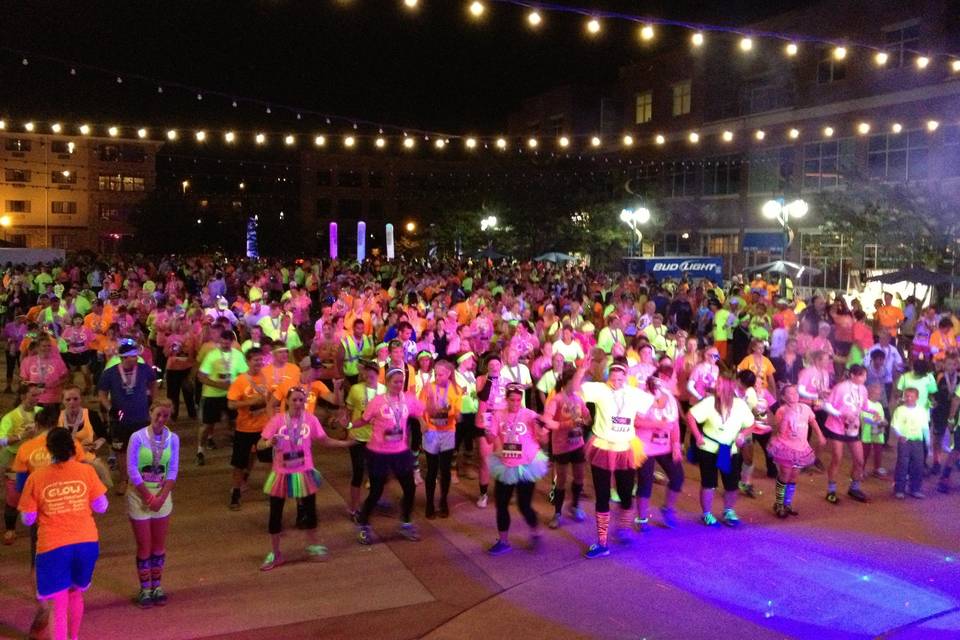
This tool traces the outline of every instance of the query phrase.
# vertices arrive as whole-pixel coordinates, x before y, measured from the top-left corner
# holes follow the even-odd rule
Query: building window
[[[691,109],[691,97],[692,89],[691,81],[688,80],[683,82],[672,85],[673,101],[673,105],[672,112],[674,117],[685,115],[690,113]]]
[[[333,174],[332,170],[327,169],[325,170],[317,170],[317,180],[316,182],[317,186],[331,186],[333,183]]]
[[[77,184],[77,173],[74,171],[53,171],[51,174],[51,182],[54,184]]]
[[[51,247],[59,249],[70,249],[70,242],[71,236],[66,234],[51,234]]]
[[[670,165],[670,197],[687,197],[699,195],[699,172],[693,161],[688,162],[675,162]]]
[[[5,200],[5,212],[12,213],[31,213],[31,201],[27,200]]]
[[[647,91],[642,93],[637,93],[635,101],[635,120],[636,124],[643,124],[652,121],[653,91]]]
[[[119,174],[115,175],[109,174],[111,175],[100,174],[98,182],[98,189],[102,191],[122,191],[122,179]]]
[[[51,152],[57,154],[69,154],[73,153],[74,147],[71,143],[63,140],[56,140],[51,142]]]
[[[703,190],[704,195],[733,195],[740,193],[741,167],[741,159],[738,155],[707,159],[704,169]]]
[[[820,84],[826,84],[838,81],[845,78],[846,70],[846,62],[843,60],[839,60],[834,57],[834,50],[831,48],[824,48],[820,50],[820,56],[817,69],[817,82]]]
[[[662,241],[661,255],[669,256],[674,255],[689,255],[693,253],[692,248],[692,243],[689,232],[667,232],[663,234]]]
[[[701,247],[701,254],[706,255],[721,256],[737,254],[739,251],[739,235],[735,233],[731,234],[710,234],[703,237]]]
[[[642,194],[652,194],[660,185],[662,167],[658,164],[656,165],[652,164],[636,167],[633,171],[630,187],[632,192]]]
[[[337,183],[339,187],[356,188],[362,187],[362,175],[359,173],[351,171],[337,173]]]
[[[31,178],[31,171],[22,169],[5,169],[4,176],[6,182],[14,182],[21,183],[30,182]]]
[[[139,145],[125,144],[120,146],[120,159],[125,162],[135,162],[140,163],[145,161],[147,155],[145,148]]]
[[[749,157],[748,184],[748,191],[752,194],[764,194],[788,191],[793,187],[795,152],[793,147],[782,147],[774,149],[764,150],[751,153]]]
[[[120,149],[118,145],[101,145],[99,148],[99,157],[100,161],[110,162],[120,160]]]
[[[868,169],[870,177],[893,182],[926,179],[928,174],[928,145],[926,133],[922,129],[896,134],[883,134],[875,135],[870,138],[868,150]]]
[[[101,203],[99,206],[99,216],[101,220],[112,221],[119,220],[122,216],[122,212],[120,207],[113,204]]]
[[[30,151],[32,147],[32,143],[30,140],[14,138],[7,138],[5,141],[5,151],[22,152]]]
[[[122,191],[141,192],[145,190],[145,178],[138,176],[123,176],[123,184]]]
[[[843,175],[852,168],[854,163],[855,143],[851,137],[846,139],[817,142],[804,145],[803,152],[803,189],[817,191],[836,187],[843,183]]]
[[[887,28],[883,29],[884,49],[888,55],[886,68],[898,68],[910,64],[912,57],[916,54],[910,53],[918,49],[920,38],[920,24],[916,20],[910,23],[898,25],[893,28]]]
[[[332,200],[328,198],[321,198],[317,200],[316,207],[316,216],[322,218],[333,217],[333,207]]]
[[[77,214],[77,202],[73,201],[51,201],[51,213],[56,214]]]
[[[368,174],[368,183],[370,188],[384,188],[385,184],[385,176],[383,172],[379,171],[371,170]]]

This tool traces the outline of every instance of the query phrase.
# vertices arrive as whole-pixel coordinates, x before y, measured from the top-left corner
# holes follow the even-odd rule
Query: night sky
[[[411,15],[398,0],[295,0],[83,1],[28,1],[4,2],[5,38],[1,45],[241,96],[260,98],[275,103],[270,116],[260,106],[231,107],[230,99],[208,96],[198,102],[194,93],[168,87],[159,95],[156,86],[127,77],[119,85],[114,77],[80,69],[74,77],[64,65],[33,59],[24,67],[19,55],[0,50],[0,77],[6,102],[0,109],[7,116],[164,126],[253,127],[307,131],[324,126],[324,120],[304,114],[302,122],[278,106],[283,104],[376,121],[440,131],[497,133],[522,99],[562,83],[593,83],[616,80],[618,67],[670,42],[671,34],[660,31],[655,46],[641,46],[630,24],[605,22],[603,35],[594,42],[584,36],[582,17],[545,13],[545,24],[536,34],[526,27],[522,9],[488,1],[489,14],[479,26],[467,17],[465,0],[421,0],[421,8]],[[657,0],[649,2],[618,0],[582,0],[566,4],[730,25],[771,15],[802,3],[779,0]],[[687,35],[675,29],[673,40]]]

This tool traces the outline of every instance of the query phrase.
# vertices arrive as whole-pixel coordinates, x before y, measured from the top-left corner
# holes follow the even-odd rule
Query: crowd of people
[[[240,510],[257,463],[270,466],[261,490],[268,496],[270,549],[259,568],[267,572],[283,565],[284,506],[291,500],[311,560],[329,555],[318,534],[316,494],[322,480],[313,458],[314,444],[349,449],[351,476],[346,506],[363,546],[376,543],[372,521],[391,477],[401,486],[399,534],[409,541],[421,539],[413,518],[421,484],[425,518],[449,518],[451,484],[461,483],[481,510],[494,501],[496,538],[486,552],[496,556],[511,552],[511,501],[527,526],[531,548],[541,541],[537,481],[549,487],[550,530],[585,518],[585,479],[589,470],[596,534],[585,557],[600,558],[658,524],[671,529],[681,521],[676,504],[690,469],[698,469],[701,524],[738,527],[737,497],[758,498],[754,477],[763,471],[774,483],[771,518],[797,517],[795,495],[799,473],[823,473],[826,502],[870,502],[862,484],[866,473],[892,484],[891,497],[923,499],[926,476],[934,475],[938,491],[950,492],[950,473],[960,461],[956,420],[960,399],[960,319],[949,311],[886,295],[868,312],[842,297],[783,298],[783,283],[734,279],[726,284],[688,278],[663,281],[594,272],[583,266],[479,261],[369,261],[361,265],[315,260],[248,260],[211,256],[147,258],[78,256],[63,264],[5,268],[0,293],[6,361],[6,390],[15,405],[0,421],[0,468],[6,473],[3,543],[16,544],[19,518],[30,530],[40,609],[57,639],[77,636],[98,552],[94,514],[106,511],[109,489],[123,497],[136,542],[137,605],[145,608],[167,604],[162,581],[175,484],[183,464],[206,465],[211,448],[230,446],[231,482],[224,490],[224,509]],[[665,485],[658,517],[650,507],[655,484]],[[181,457],[180,438],[195,438],[195,451]],[[841,462],[849,454],[849,482],[841,491]],[[714,509],[714,494],[722,482],[721,509]]]

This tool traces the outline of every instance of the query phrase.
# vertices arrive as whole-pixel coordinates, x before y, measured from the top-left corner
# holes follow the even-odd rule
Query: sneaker
[[[449,518],[450,512],[449,507],[446,501],[442,501],[440,505],[438,512],[439,518],[444,519]]]
[[[748,483],[740,482],[739,481],[738,486],[739,491],[745,496],[751,498],[756,498],[756,494],[753,485]]]
[[[167,596],[161,587],[154,587],[151,593],[152,600],[154,605],[161,607],[166,605],[168,598]]]
[[[895,492],[894,497],[899,500],[901,500],[905,499],[906,495],[903,491],[899,491]]]
[[[536,551],[540,547],[542,540],[542,535],[537,531],[531,531],[528,547],[529,551]]]
[[[136,601],[137,606],[143,609],[151,608],[153,605],[152,590],[148,589],[140,589]]]
[[[16,538],[16,534],[14,530],[8,530],[4,532],[3,541],[3,545],[12,545]]]
[[[703,514],[702,519],[703,525],[710,527],[716,527],[719,523],[715,516],[712,513],[708,512]]]
[[[361,545],[370,545],[373,543],[372,532],[369,525],[360,525],[358,529],[358,533],[357,537],[358,541]]]
[[[323,545],[317,544],[309,545],[305,549],[311,561],[323,561],[327,559],[329,554],[328,548]]]
[[[572,506],[568,508],[568,513],[573,520],[577,522],[582,522],[586,519],[586,515],[583,509],[579,507],[572,507]]]
[[[908,494],[913,498],[918,499],[925,499],[925,496],[926,497],[924,493],[920,491],[912,491]]]
[[[548,523],[548,527],[551,529],[556,529],[560,526],[562,518],[561,514],[555,513],[551,519]]]
[[[275,556],[274,552],[269,552],[261,564],[259,568],[260,571],[265,572],[269,571],[283,564],[282,558]]]
[[[487,549],[487,553],[492,556],[498,556],[503,555],[511,551],[512,547],[509,543],[498,540],[497,542]]]
[[[854,489],[852,488],[848,490],[848,496],[856,501],[863,503],[869,503],[869,498],[863,491],[859,489]]]
[[[433,504],[427,504],[425,508],[425,515],[426,519],[430,520],[434,520],[436,517],[436,510]]]
[[[835,491],[829,491],[826,495],[826,500],[830,503],[835,505],[839,503],[839,497]]]
[[[482,509],[487,507],[488,503],[488,494],[481,494],[479,498],[477,499],[476,504],[477,508]]]
[[[406,523],[402,523],[399,528],[399,532],[406,540],[414,542],[419,541],[421,538],[417,529],[413,523],[408,522]]]
[[[241,506],[241,498],[239,489],[233,489],[231,493],[231,498],[229,508],[232,511],[236,511],[240,510]]]
[[[879,467],[873,471],[872,475],[873,477],[883,479],[889,477],[889,473],[884,467]]]
[[[726,525],[732,528],[740,527],[741,522],[735,511],[730,508],[724,510],[722,518],[722,522]]]
[[[634,542],[635,538],[632,528],[624,527],[619,527],[615,530],[614,535],[618,543],[622,545],[629,545]]]
[[[616,488],[611,488],[611,490],[610,501],[619,504],[621,501],[619,494]]]
[[[205,456],[204,452],[200,451],[199,450],[196,454],[196,458],[195,458],[197,467],[198,466],[204,466],[205,464]]]
[[[414,469],[414,480],[416,485],[422,485],[424,481],[420,472],[419,468]]]
[[[950,490],[950,486],[948,482],[944,480],[940,480],[937,485],[937,491],[941,493],[947,494]]]
[[[795,510],[792,506],[793,505],[785,505],[785,509],[788,515],[793,516],[799,516],[799,512]]]
[[[678,521],[675,510],[671,508],[664,507],[660,510],[663,523],[665,527],[672,529],[678,527]]]
[[[775,504],[773,508],[773,512],[778,518],[783,519],[787,518],[789,515],[787,511],[785,506],[781,504]]]
[[[651,527],[649,521],[649,517],[645,518],[640,518],[639,516],[635,518],[634,523],[637,529],[642,533],[646,533],[650,531]]]
[[[609,547],[605,545],[593,544],[588,549],[585,554],[586,559],[595,559],[608,556],[610,555]]]

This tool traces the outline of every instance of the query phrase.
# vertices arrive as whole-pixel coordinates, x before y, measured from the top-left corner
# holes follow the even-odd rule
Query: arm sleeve
[[[131,437],[127,449],[126,461],[128,478],[134,487],[140,486],[144,482],[138,466],[139,449],[144,445],[141,432],[137,431]]]
[[[167,468],[166,480],[171,481],[176,481],[179,473],[180,449],[180,445],[179,436],[171,432],[171,439],[170,448],[171,450],[170,457]]]
[[[104,493],[91,501],[91,508],[94,512],[102,514],[106,512],[109,505],[107,497]]]

